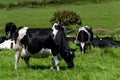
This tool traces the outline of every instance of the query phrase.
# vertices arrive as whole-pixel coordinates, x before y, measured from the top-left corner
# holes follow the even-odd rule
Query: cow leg
[[[30,68],[30,66],[29,61],[30,57],[26,57],[28,58],[24,58],[24,60],[28,68]]]
[[[85,53],[85,43],[83,42],[80,43],[81,48],[81,52],[84,53]]]
[[[16,52],[15,57],[15,69],[17,69],[18,65],[20,52],[18,52],[20,51]]]
[[[57,56],[53,56],[52,65],[51,69],[53,69],[54,65],[56,66],[58,72],[60,70],[59,67],[59,60]]]
[[[52,57],[52,65],[50,69],[53,69],[55,64],[55,61]]]

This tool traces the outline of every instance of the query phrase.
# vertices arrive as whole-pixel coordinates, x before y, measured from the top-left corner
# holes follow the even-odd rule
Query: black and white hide
[[[93,47],[98,47],[102,48],[107,47],[120,47],[120,41],[114,40],[110,37],[98,37],[98,35],[95,39],[94,37],[92,43]]]
[[[4,41],[8,39],[4,36],[1,36],[0,39],[0,44],[4,42]]]
[[[16,28],[17,29],[16,25],[12,22],[9,22],[5,24],[5,37],[8,39],[13,38],[15,33]]]
[[[86,47],[88,44],[91,49],[91,45],[93,38],[93,33],[91,28],[87,26],[83,26],[85,27],[81,27],[78,29],[78,33],[77,34],[75,43],[79,46],[82,53],[85,53],[86,49]]]
[[[16,33],[16,46],[15,63],[15,69],[17,69],[18,61],[19,61],[19,57],[22,57],[26,63],[29,68],[30,66],[29,61],[30,57],[38,58],[42,56],[43,55],[51,55],[53,59],[51,70],[55,64],[56,68],[57,66],[57,70],[59,70],[59,62],[58,55],[60,55],[64,60],[67,64],[69,68],[73,68],[74,66],[73,60],[74,56],[75,56],[73,51],[70,49],[68,43],[67,43],[65,34],[62,28],[64,26],[59,23],[55,23],[52,28],[32,28],[24,27],[18,28],[17,32]]]
[[[0,49],[15,49],[15,40],[13,39],[8,39],[4,40],[1,44],[0,42]]]

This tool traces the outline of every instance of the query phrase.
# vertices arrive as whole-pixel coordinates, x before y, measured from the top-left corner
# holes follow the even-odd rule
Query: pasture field
[[[23,60],[21,58],[18,66],[18,70],[14,70],[14,57],[15,51],[13,50],[5,50],[5,49],[0,51],[0,80],[120,80],[120,48],[106,48],[102,49],[98,48],[93,48],[92,46],[92,51],[87,50],[87,54],[81,54],[78,49],[75,53],[76,55],[74,60],[75,68],[71,69],[66,68],[66,63],[62,60],[60,63],[61,69],[60,71],[52,70],[49,69],[51,64],[51,57],[47,58],[36,59],[32,58],[30,60],[31,67],[30,69],[26,68],[26,66]],[[78,5],[72,4],[62,5],[56,6],[58,5],[46,6],[42,6],[39,8],[20,8],[4,9],[0,9],[0,28],[4,30],[5,23],[10,21],[15,23],[17,26],[21,26],[21,25],[25,26],[34,27],[51,27],[51,25],[49,21],[50,19],[56,11],[61,10],[70,10],[74,11],[81,16],[82,21],[84,25],[88,25],[92,27],[93,28],[99,28],[99,27],[107,29],[114,30],[120,27],[120,21],[119,23],[120,17],[120,1],[113,1],[113,2],[97,4]],[[74,48],[78,47],[74,44],[70,43],[70,47]],[[0,31],[1,35],[4,35],[3,31]],[[118,35],[120,34],[115,34]]]
[[[11,3],[19,1],[36,1],[34,0],[0,0],[0,3],[6,3],[4,4],[8,3]]]

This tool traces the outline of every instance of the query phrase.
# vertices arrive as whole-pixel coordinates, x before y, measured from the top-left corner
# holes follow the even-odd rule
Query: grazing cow
[[[97,37],[93,39],[92,43],[93,47],[98,47],[102,48],[107,47],[120,47],[120,41],[113,40],[111,37],[98,37],[97,35]]]
[[[69,48],[68,43],[67,43],[65,34],[62,28],[64,28],[62,27],[64,26],[59,23],[55,23],[52,28],[53,29],[49,28],[32,28],[24,27],[18,28],[17,32],[15,38],[16,36],[16,46],[15,63],[15,69],[17,69],[18,61],[19,61],[19,57],[22,57],[29,68],[30,66],[29,61],[30,57],[41,57],[42,53],[44,55],[43,51],[44,52],[46,53],[45,56],[48,52],[49,56],[51,54],[54,61],[53,60],[53,64],[51,68],[53,68],[54,65],[54,63],[57,68],[58,71],[59,69],[59,65],[58,67],[59,62],[58,55],[59,55],[64,59],[68,66],[68,68],[73,68],[74,66],[73,60],[74,56],[75,56],[73,51]]]
[[[0,44],[0,49],[15,49],[15,40],[11,39],[7,39],[5,40],[1,43]]]
[[[16,25],[14,23],[10,22],[8,23],[6,23],[5,28],[5,35],[7,39],[9,39],[13,37],[14,37],[15,30],[17,29]]]
[[[89,26],[83,26],[85,27],[80,27],[77,34],[76,41],[75,41],[78,46],[79,44],[81,52],[84,53],[85,53],[86,47],[88,44],[90,48],[91,47],[91,43],[93,39],[93,33],[91,29],[92,28],[87,27]]]

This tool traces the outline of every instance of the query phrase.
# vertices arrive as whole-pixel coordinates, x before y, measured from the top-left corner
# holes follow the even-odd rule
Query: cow
[[[0,44],[0,49],[15,49],[15,40],[13,39],[6,39],[1,43]]]
[[[0,43],[2,43],[6,40],[8,39],[4,36],[1,36],[0,39]]]
[[[5,24],[5,37],[8,39],[13,38],[16,30],[17,28],[15,24],[16,23],[10,22],[9,22]]]
[[[15,69],[17,69],[19,58],[20,57],[22,57],[27,65],[27,67],[30,67],[29,61],[30,57],[41,57],[41,56],[43,52],[43,56],[44,55],[43,51],[44,52],[49,55],[52,55],[53,60],[51,68],[52,70],[54,65],[56,66],[58,71],[59,71],[59,62],[58,55],[60,55],[64,60],[67,64],[69,69],[70,68],[73,68],[74,66],[73,60],[75,55],[73,51],[70,48],[66,40],[66,36],[63,30],[63,25],[62,25],[58,22],[59,23],[55,23],[52,28],[35,28],[21,27],[16,30],[15,37],[15,41],[16,45],[15,50],[16,50],[15,57]]]
[[[78,30],[75,43],[79,46],[82,53],[85,53],[86,49],[86,47],[88,44],[91,50],[91,45],[93,38],[93,33],[91,28],[87,26],[82,26],[84,27],[80,27]]]
[[[102,48],[107,47],[120,47],[120,41],[113,40],[111,37],[102,37],[96,36],[96,38],[93,38],[93,39],[92,43],[93,47],[98,47]]]

